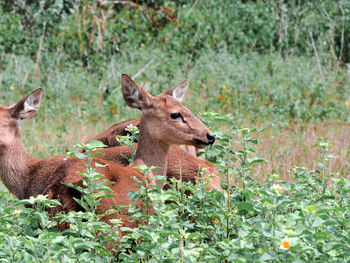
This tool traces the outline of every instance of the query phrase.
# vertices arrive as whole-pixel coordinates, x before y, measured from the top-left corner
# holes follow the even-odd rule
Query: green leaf
[[[92,149],[97,149],[105,147],[108,147],[102,143],[103,142],[97,140],[93,140],[86,144],[86,146]]]
[[[320,198],[314,201],[316,203],[326,200],[334,200],[335,198],[335,196],[326,195],[324,196],[323,196]]]
[[[156,175],[152,177],[152,179],[164,182],[166,182],[167,178],[166,176]]]
[[[249,142],[250,142],[254,144],[258,144],[258,140],[256,139],[250,139],[246,141]]]
[[[104,153],[97,152],[93,152],[92,151],[91,156],[104,156]]]
[[[318,227],[322,225],[324,221],[322,218],[318,217],[317,216],[312,224],[313,227]]]
[[[260,255],[259,261],[266,261],[275,259],[277,256],[276,254],[268,252],[265,252],[261,257]]]
[[[68,155],[70,158],[73,157],[75,157],[81,160],[85,159],[87,157],[84,153],[76,152],[69,152]]]
[[[252,204],[251,203],[243,202],[241,203],[239,203],[237,207],[239,211],[244,210],[249,212],[253,212],[254,210],[254,208]]]
[[[263,162],[267,163],[269,161],[264,158],[258,157],[255,158],[248,158],[248,163],[252,164],[257,163],[263,163]]]
[[[98,164],[100,163],[95,162],[96,169],[97,168],[106,167],[109,165]]]

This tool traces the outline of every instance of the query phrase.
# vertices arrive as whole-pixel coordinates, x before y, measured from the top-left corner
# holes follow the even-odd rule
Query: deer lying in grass
[[[61,201],[62,206],[53,208],[49,211],[52,216],[59,211],[78,211],[82,208],[74,201],[73,197],[80,198],[80,192],[62,185],[60,179],[80,183],[82,178],[75,172],[86,170],[82,162],[77,162],[78,159],[71,159],[65,160],[66,156],[62,155],[43,159],[38,159],[31,156],[26,152],[20,136],[19,125],[19,121],[26,119],[33,118],[39,110],[43,92],[42,89],[38,89],[22,99],[14,105],[10,107],[0,106],[0,178],[7,188],[19,199],[24,199],[41,194],[49,194],[49,197],[56,198]],[[135,170],[130,171],[131,168],[119,167],[112,164],[110,166],[102,168],[98,171],[105,174],[108,180],[117,182],[112,187],[117,197],[104,199],[102,203],[106,209],[112,205],[126,205],[130,203],[127,195],[129,191],[135,191],[135,181],[127,174],[129,173],[143,181],[143,176]],[[129,217],[125,216],[121,216],[122,221],[127,221]],[[100,159],[99,163],[108,165],[109,163]],[[60,225],[61,229],[67,228],[68,224]],[[133,223],[127,223],[124,225],[134,227]],[[142,203],[137,204],[142,207]]]
[[[19,199],[24,199],[41,194],[49,194],[49,197],[60,199],[62,206],[53,208],[49,211],[52,216],[59,211],[78,211],[83,209],[74,201],[73,197],[80,198],[80,193],[74,189],[64,186],[59,179],[66,180],[73,183],[81,184],[81,177],[77,174],[77,170],[84,172],[85,168],[82,162],[77,162],[78,159],[65,159],[67,156],[62,155],[43,159],[37,159],[29,155],[24,148],[20,135],[19,128],[19,121],[26,119],[33,118],[39,109],[43,93],[42,89],[38,89],[22,99],[14,105],[10,107],[0,106],[0,178],[7,188]],[[112,188],[116,194],[114,198],[106,198],[101,202],[105,209],[114,205],[128,205],[130,201],[128,199],[128,192],[137,190],[134,186],[135,182],[129,175],[129,173],[143,181],[143,176],[135,170],[130,171],[131,168],[119,167],[112,164],[107,167],[100,168],[100,172],[106,175],[106,179],[117,182]],[[133,227],[135,223],[128,222],[128,216],[123,215],[119,218],[126,222],[125,226]],[[61,224],[60,229],[68,228],[68,224]],[[99,163],[107,165],[110,164],[103,160],[98,160]],[[142,202],[136,204],[142,207]]]
[[[94,162],[101,164],[108,165],[97,169],[99,173],[104,174],[106,179],[115,183],[109,187],[115,192],[115,198],[102,198],[100,208],[101,212],[105,212],[113,205],[117,207],[121,205],[126,205],[130,204],[128,192],[136,190],[134,186],[136,183],[132,177],[136,177],[143,181],[143,175],[132,167],[138,165],[145,164],[148,166],[157,166],[162,168],[148,175],[148,182],[154,183],[152,178],[154,174],[165,175],[167,167],[167,157],[171,144],[178,144],[191,145],[199,148],[203,148],[208,145],[214,143],[215,139],[215,135],[189,110],[173,97],[166,95],[162,95],[155,97],[152,96],[126,75],[122,75],[122,86],[123,96],[128,106],[143,111],[140,119],[139,140],[138,145],[134,160],[129,167],[124,167],[115,165],[105,160],[94,158]],[[84,163],[80,160],[75,158],[66,161],[59,167],[55,171],[49,179],[50,185],[43,191],[51,198],[58,199],[63,205],[55,208],[50,211],[52,215],[58,212],[76,211],[81,210],[78,204],[74,201],[73,197],[79,197],[79,193],[75,192],[72,188],[62,185],[62,182],[69,182],[75,185],[81,185],[82,177],[77,172],[85,169]],[[110,215],[103,219],[106,220],[117,217],[123,221],[123,225],[129,227],[137,226],[137,222],[129,222],[129,215]],[[114,148],[114,154],[121,154],[117,152],[121,147]],[[140,201],[137,205],[142,209],[145,209]]]
[[[204,176],[205,180],[209,181],[208,188],[213,189],[221,190],[220,181],[219,176],[211,177],[209,178],[210,175],[217,175],[218,173],[214,166],[207,162],[196,157],[197,147],[185,145],[186,149],[173,145],[170,149],[168,155],[166,176],[170,179],[174,177],[179,180],[181,176],[183,181],[190,181],[195,184],[199,173],[203,168],[207,170]],[[121,155],[130,155],[130,151],[128,147],[120,145],[116,138],[117,135],[125,136],[129,132],[125,130],[130,124],[139,128],[140,124],[140,118],[136,118],[134,119],[128,120],[115,124],[106,130],[95,136],[87,140],[86,143],[93,140],[98,140],[102,142],[110,148],[104,149],[100,151],[105,155],[100,158],[110,161],[115,164],[126,166],[130,163]],[[181,103],[188,88],[189,82],[185,81],[180,84],[163,92],[160,96],[171,96],[175,98]]]
[[[42,159],[31,157],[26,151],[21,140],[18,122],[25,119],[34,118],[40,106],[43,91],[39,88],[10,107],[0,106],[0,175],[1,179],[11,192],[21,199],[40,194],[49,194],[50,198],[58,199],[63,205],[50,210],[52,215],[60,211],[78,211],[82,209],[72,198],[81,196],[79,192],[62,184],[63,180],[74,184],[81,184],[83,178],[75,172],[84,170],[85,166],[81,160],[75,159],[64,160],[65,155]],[[164,96],[153,97],[146,92],[129,78],[123,74],[122,80],[123,86],[123,94],[128,106],[141,109],[143,113],[140,124],[140,140],[135,160],[132,166],[144,163],[150,166],[155,165],[163,167],[163,171],[157,172],[163,175],[166,168],[166,157],[171,143],[187,144],[202,148],[214,142],[215,138],[211,131],[206,127],[187,109],[179,102],[169,96]],[[105,211],[113,205],[129,205],[128,191],[135,191],[135,182],[131,177],[136,177],[141,180],[145,178],[137,171],[130,167],[121,167],[97,158],[93,161],[109,166],[99,168],[98,172],[104,174],[106,179],[116,183],[110,187],[115,193],[115,198],[102,198],[100,210]],[[120,215],[125,226],[133,227],[137,223],[128,221],[129,217],[125,215]],[[147,179],[152,182],[152,175]],[[106,220],[116,215],[110,215]],[[138,203],[141,209],[143,204]]]

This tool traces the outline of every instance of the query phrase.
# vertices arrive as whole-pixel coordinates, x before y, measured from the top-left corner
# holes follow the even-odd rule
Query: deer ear
[[[124,74],[122,74],[122,91],[124,99],[127,105],[132,108],[136,108],[140,110],[142,110],[148,107],[152,104],[152,96],[145,90],[132,80],[128,75]]]
[[[163,92],[161,95],[168,95],[173,97],[180,102],[182,102],[186,93],[187,90],[189,86],[189,81],[187,80],[183,82],[174,87],[171,88]]]
[[[14,105],[10,107],[12,112],[11,113],[14,118],[18,120],[22,120],[32,118],[36,115],[40,107],[43,91],[41,88],[39,88],[19,101]]]

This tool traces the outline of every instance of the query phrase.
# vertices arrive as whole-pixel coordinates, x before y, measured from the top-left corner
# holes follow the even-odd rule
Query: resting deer
[[[116,140],[116,136],[120,135],[123,136],[127,135],[129,133],[124,129],[128,126],[131,125],[135,126],[139,129],[140,122],[140,118],[134,118],[136,119],[127,120],[113,125],[106,130],[97,135],[86,140],[85,143],[94,140],[98,140],[102,142],[109,147],[120,146],[119,142]],[[178,85],[167,90],[160,95],[167,95],[175,97],[178,101],[182,102],[189,85],[189,81],[184,81]],[[180,147],[184,150],[191,154],[191,155],[196,156],[196,153],[200,150],[195,147],[188,145],[181,145]]]
[[[177,180],[181,177],[183,181],[191,181],[192,183],[196,183],[196,178],[198,178],[198,174],[204,167],[207,171],[204,176],[205,180],[209,181],[208,188],[220,190],[221,189],[220,182],[220,178],[217,176],[208,178],[211,175],[217,175],[218,171],[210,163],[200,159],[195,156],[198,148],[188,145],[183,145],[181,149],[179,146],[172,145],[170,149],[168,155],[166,176],[170,179],[174,176]],[[118,134],[124,136],[129,133],[124,129],[130,125],[138,127],[140,126],[140,118],[128,120],[115,124],[106,130],[95,136],[87,140],[86,142],[93,140],[99,140],[109,147],[100,151],[105,155],[100,158],[110,161],[115,164],[127,166],[129,162],[121,155],[130,155],[130,151],[128,147],[124,146],[120,146],[119,142],[115,139]],[[175,98],[181,103],[187,90],[189,81],[185,81],[180,84],[163,92],[160,96],[171,96]],[[186,150],[182,149],[186,146]]]
[[[126,75],[122,75],[122,90],[124,99],[129,107],[141,110],[142,114],[140,119],[139,140],[137,149],[134,160],[129,167],[118,166],[101,159],[95,158],[94,161],[103,164],[107,164],[107,167],[98,168],[99,172],[105,175],[105,178],[115,183],[110,187],[115,193],[115,198],[102,198],[100,208],[102,212],[106,211],[112,206],[128,205],[130,201],[128,197],[128,192],[134,190],[135,181],[132,177],[144,178],[141,174],[132,167],[138,165],[145,164],[148,166],[157,166],[161,168],[148,175],[149,182],[153,182],[152,176],[155,174],[165,175],[167,167],[167,157],[171,144],[178,144],[191,145],[199,148],[203,148],[215,142],[215,135],[189,110],[173,97],[166,95],[162,95],[155,97],[151,95]],[[50,182],[57,181],[48,187],[43,193],[48,193],[50,198],[58,199],[63,204],[51,211],[53,215],[59,211],[69,212],[68,211],[81,209],[73,199],[78,194],[70,188],[62,184],[63,180],[75,184],[81,184],[82,177],[75,172],[85,169],[82,161],[78,159],[70,159],[63,163],[53,174],[49,179]],[[130,222],[127,215],[120,215],[119,217],[124,222],[124,226],[134,227],[138,222]],[[103,220],[107,220],[116,215],[111,215]],[[140,202],[136,205],[138,205],[143,208]],[[117,151],[121,146],[113,150]]]
[[[80,193],[61,184],[62,181],[58,181],[59,178],[78,184],[81,182],[81,178],[76,172],[85,170],[83,163],[77,159],[70,159],[66,160],[64,155],[41,159],[37,159],[29,155],[25,149],[20,136],[19,127],[19,121],[34,117],[39,110],[42,98],[43,89],[38,89],[22,99],[14,105],[10,107],[0,106],[0,175],[1,179],[7,188],[19,199],[24,199],[41,194],[47,194],[61,201],[62,206],[53,208],[49,211],[52,216],[59,211],[81,210],[81,207],[74,201],[73,197],[80,198]],[[112,164],[107,167],[100,168],[100,172],[106,175],[106,179],[117,182],[112,188],[116,194],[114,198],[105,198],[102,203],[106,209],[113,205],[126,205],[130,203],[127,195],[129,191],[135,191],[135,182],[130,175],[132,175],[142,180],[145,178],[135,170],[130,171],[131,168],[119,167]],[[126,226],[132,227],[136,224],[127,222],[128,216],[122,215],[120,218],[124,221]],[[110,164],[103,160],[97,160],[100,164]],[[60,225],[61,230],[69,225]],[[142,207],[141,203],[137,204]]]
[[[17,198],[22,199],[42,194],[44,190],[50,183],[48,179],[55,169],[63,163],[66,156],[62,155],[40,159],[35,158],[29,155],[25,149],[20,136],[20,131],[19,122],[23,120],[33,118],[39,109],[42,97],[42,89],[38,89],[22,99],[12,106],[6,107],[0,104],[0,177],[5,185]],[[168,172],[179,179],[180,173],[179,165],[181,160],[183,178],[194,181],[198,168],[197,164],[203,167],[209,167],[208,174],[215,173],[216,170],[205,162],[194,158],[187,153],[179,149],[180,153],[179,155],[172,146],[169,153],[169,159],[173,161],[168,168]],[[106,158],[116,162],[115,160],[114,148],[102,150],[106,153]],[[126,160],[119,155],[119,162],[125,166],[128,165]],[[126,155],[130,152],[126,147],[121,147]],[[135,126],[140,120],[136,119]],[[186,177],[189,173],[192,176]]]
[[[53,171],[64,162],[65,155],[58,156],[41,159],[34,158],[27,153],[21,139],[19,129],[19,121],[34,117],[39,109],[42,97],[42,89],[38,89],[19,101],[11,107],[6,107],[0,104],[0,176],[2,181],[9,190],[19,199],[23,199],[42,194],[47,185],[50,183],[48,180]]]

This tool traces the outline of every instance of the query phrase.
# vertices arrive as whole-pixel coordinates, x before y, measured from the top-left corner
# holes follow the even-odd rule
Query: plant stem
[[[229,216],[231,215],[231,211],[230,194],[230,178],[229,174],[230,162],[230,157],[231,145],[231,141],[229,141],[228,149],[227,162],[227,169],[226,173],[227,185],[227,202],[229,214]],[[228,239],[229,235],[229,230],[230,232],[229,223],[229,218],[227,218],[227,231],[226,236]]]

